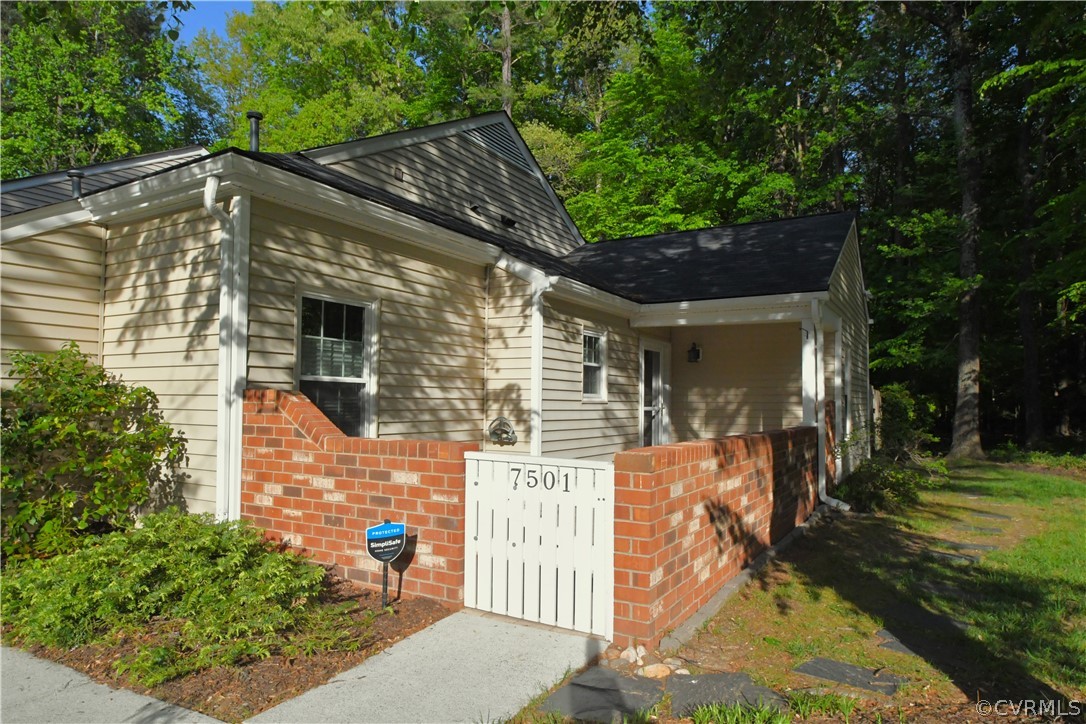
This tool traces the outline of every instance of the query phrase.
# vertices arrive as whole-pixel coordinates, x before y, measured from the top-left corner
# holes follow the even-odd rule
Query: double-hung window
[[[369,357],[367,334],[369,307],[314,297],[302,297],[299,364],[299,389],[335,424],[346,434],[352,436],[364,436],[368,433],[369,392],[367,388]]]
[[[583,353],[582,358],[582,390],[584,399],[601,401],[606,399],[606,377],[605,338],[601,333],[587,331],[583,331],[582,342]]]

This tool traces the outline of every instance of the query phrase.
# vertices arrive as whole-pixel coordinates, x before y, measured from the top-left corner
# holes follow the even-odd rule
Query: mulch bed
[[[135,683],[114,671],[113,665],[118,659],[135,653],[137,642],[130,638],[111,646],[90,645],[68,650],[35,646],[27,649],[36,656],[51,660],[82,672],[97,681],[115,688],[124,688],[190,709],[227,722],[239,722],[328,681],[340,672],[350,669],[396,642],[432,624],[450,614],[452,610],[434,600],[422,598],[406,599],[391,602],[392,614],[382,611],[380,592],[363,589],[348,581],[336,578],[326,601],[331,606],[354,600],[359,606],[351,615],[357,621],[363,621],[374,612],[379,613],[369,626],[363,645],[355,651],[329,651],[294,657],[276,655],[248,662],[242,666],[222,667],[203,671],[148,688]]]

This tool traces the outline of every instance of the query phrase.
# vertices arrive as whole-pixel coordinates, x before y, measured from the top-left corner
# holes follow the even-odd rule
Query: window
[[[301,320],[299,366],[299,389],[335,424],[347,435],[361,436],[366,433],[368,412],[366,318],[368,307],[317,298],[303,297],[301,301]]]
[[[587,399],[604,400],[606,391],[605,354],[604,336],[598,333],[585,331],[583,335],[583,372],[582,385],[583,397]]]

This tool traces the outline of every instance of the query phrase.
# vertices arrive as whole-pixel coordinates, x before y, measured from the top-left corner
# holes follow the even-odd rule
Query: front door
[[[668,357],[665,353],[666,347],[662,344],[658,346],[646,343],[642,353],[642,387],[641,391],[642,405],[642,446],[647,447],[668,443],[668,412],[667,408],[668,364]]]

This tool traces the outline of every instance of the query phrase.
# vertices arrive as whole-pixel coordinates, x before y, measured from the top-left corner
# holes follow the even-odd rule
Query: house
[[[347,436],[385,440],[433,440],[475,444],[482,452],[607,463],[627,449],[794,427],[816,428],[821,449],[868,425],[868,320],[855,217],[846,212],[586,244],[509,119],[497,113],[290,154],[232,148],[212,154],[198,146],[2,183],[2,344],[5,368],[10,350],[53,350],[72,338],[107,368],[156,391],[167,419],[189,439],[191,477],[184,492],[190,508],[236,519],[242,512],[245,390],[299,390]],[[828,429],[822,411],[828,402],[834,413]],[[834,467],[838,475],[855,463],[847,458]]]

